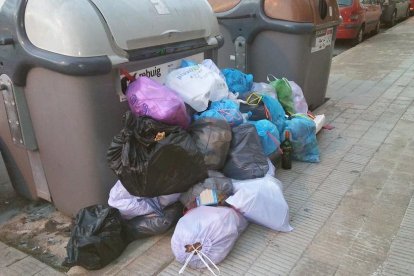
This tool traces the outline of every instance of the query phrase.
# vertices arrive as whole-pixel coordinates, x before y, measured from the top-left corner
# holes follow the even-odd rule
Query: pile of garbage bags
[[[253,76],[230,68],[220,70],[210,59],[198,64],[189,60],[183,60],[181,67],[169,73],[164,84],[143,76],[130,83],[127,88],[126,95],[130,109],[124,116],[120,132],[114,137],[107,151],[108,164],[118,178],[109,195],[108,205],[92,206],[81,210],[76,219],[75,227],[67,248],[68,252],[67,265],[81,265],[89,269],[98,269],[117,257],[128,243],[137,239],[164,233],[176,225],[171,242],[171,247],[177,261],[183,264],[182,272],[188,266],[194,268],[207,268],[214,274],[218,264],[228,255],[238,238],[250,222],[264,226],[276,231],[290,232],[292,228],[289,224],[289,208],[282,191],[282,184],[275,176],[275,166],[282,153],[280,147],[285,138],[284,132],[290,132],[294,159],[307,162],[320,162],[315,123],[307,114],[307,105],[300,86],[284,78],[269,80],[269,83],[254,83]]]

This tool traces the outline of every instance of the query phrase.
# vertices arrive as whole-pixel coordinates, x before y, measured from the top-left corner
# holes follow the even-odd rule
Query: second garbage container
[[[326,90],[330,69],[332,55],[337,27],[340,23],[339,10],[336,0],[213,0],[209,1],[219,21],[221,31],[225,40],[225,44],[219,51],[219,67],[232,67],[253,74],[256,81],[266,81],[269,73],[279,78],[285,77],[299,84],[302,88],[310,109],[314,109],[325,101]]]

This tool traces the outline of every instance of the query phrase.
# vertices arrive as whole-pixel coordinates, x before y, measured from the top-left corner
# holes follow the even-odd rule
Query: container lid
[[[108,25],[116,44],[121,48],[125,50],[130,50],[197,39],[215,36],[219,34],[216,20],[212,11],[208,4],[204,1],[188,1],[166,0],[121,0],[113,1],[91,0],[99,10]]]
[[[25,29],[30,42],[37,47],[51,52],[70,56],[83,57],[106,55],[121,55],[127,51],[199,39],[205,39],[208,45],[218,44],[216,37],[220,35],[217,20],[208,2],[204,0],[178,1],[174,0],[120,0],[114,1],[92,0],[28,0],[25,13]]]
[[[338,21],[340,15],[338,5],[336,0],[291,0],[287,1],[283,0],[264,0],[264,11],[267,16],[274,19],[296,22],[303,22],[314,23],[318,25],[334,21]]]

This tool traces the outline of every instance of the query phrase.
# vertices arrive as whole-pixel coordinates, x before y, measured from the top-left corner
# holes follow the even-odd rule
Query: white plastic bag
[[[225,81],[225,76],[223,74],[214,62],[210,59],[204,59],[201,64],[216,73]],[[227,83],[226,86],[227,88]]]
[[[187,265],[193,268],[202,268],[206,267],[215,275],[211,267],[212,266],[219,270],[215,265],[224,260],[233,247],[237,239],[247,226],[247,221],[237,212],[231,208],[225,207],[218,207],[200,206],[192,210],[179,220],[177,224],[173,235],[171,241],[172,250],[176,258],[176,260],[184,265],[180,272],[181,273],[184,271]]]
[[[264,178],[260,178],[248,180],[233,180],[234,195],[229,197],[226,202],[242,213],[248,220],[253,222],[278,231],[287,232],[293,230],[289,223],[289,210],[287,202],[285,201],[281,187],[281,182],[270,175],[266,175]]]
[[[322,129],[325,124],[326,120],[326,116],[323,114],[319,115],[316,115],[314,119],[312,120],[315,122],[316,126],[316,133],[317,133]]]
[[[272,162],[269,158],[267,158],[268,166],[269,164],[269,169],[267,173],[267,175],[269,175],[273,177],[275,177],[276,169]]]
[[[307,114],[308,110],[308,106],[302,90],[300,86],[293,81],[289,81],[289,83],[292,89],[292,91],[294,106],[296,113],[300,113]]]
[[[119,210],[123,218],[128,220],[138,216],[146,215],[152,213],[159,211],[158,208],[164,209],[166,207],[178,201],[181,194],[179,193],[152,198],[137,197],[132,195],[123,187],[122,183],[118,180],[111,190],[109,195],[108,204],[113,207]]]
[[[252,86],[251,91],[256,93],[258,94],[267,95],[271,97],[276,99],[277,97],[275,89],[270,84],[262,82],[260,83],[256,83],[254,82]]]
[[[218,101],[224,98],[227,98],[229,93],[227,85],[225,81],[219,74],[202,65],[196,65],[182,68],[174,70],[167,75],[165,85],[172,89],[180,95],[184,101],[198,112],[201,112],[207,109],[209,101]]]

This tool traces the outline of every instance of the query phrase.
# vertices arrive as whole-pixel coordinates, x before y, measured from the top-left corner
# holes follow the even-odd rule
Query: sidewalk
[[[40,276],[51,275],[64,275],[62,274],[47,266],[47,265],[24,253],[6,245],[0,241],[0,276],[8,276],[33,275]],[[10,192],[10,181],[4,167],[3,160],[0,155],[0,199],[9,198],[9,199],[14,197]],[[0,212],[0,224],[4,218],[6,220],[8,215],[6,211],[6,214]]]
[[[315,113],[325,113],[334,130],[322,130],[318,137],[321,154],[321,162],[317,164],[295,162],[291,171],[278,170],[276,176],[283,182],[285,195],[290,207],[291,224],[296,229],[290,233],[279,233],[251,223],[241,237],[230,255],[219,266],[223,275],[414,275],[414,161],[414,17],[335,57],[332,66],[327,96],[331,99]],[[171,234],[141,240],[131,243],[119,259],[102,270],[88,273],[92,275],[177,275],[181,265],[175,261],[170,246]],[[35,275],[33,268],[22,266],[23,271],[8,274],[11,266],[4,265],[5,252],[14,250],[0,244],[0,275]],[[198,271],[187,268],[185,275],[210,275],[207,270]],[[51,270],[44,272],[36,275],[54,275]],[[69,274],[77,274],[72,269]]]

